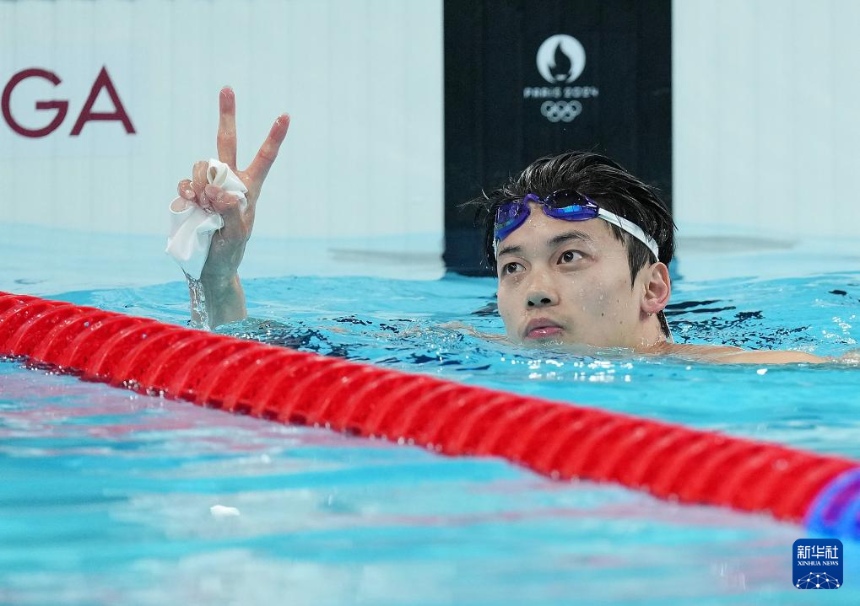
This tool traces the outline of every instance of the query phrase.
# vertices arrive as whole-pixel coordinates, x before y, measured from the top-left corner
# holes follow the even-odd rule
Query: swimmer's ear
[[[649,266],[642,268],[640,275],[644,289],[642,301],[642,311],[649,315],[657,313],[663,310],[668,303],[671,295],[671,282],[668,268],[664,263],[658,262]]]

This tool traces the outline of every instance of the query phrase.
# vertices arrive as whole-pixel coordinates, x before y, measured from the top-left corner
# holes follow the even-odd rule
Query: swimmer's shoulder
[[[652,353],[696,361],[723,364],[816,364],[838,362],[836,358],[824,357],[799,351],[787,350],[746,350],[733,346],[662,343],[652,349]]]

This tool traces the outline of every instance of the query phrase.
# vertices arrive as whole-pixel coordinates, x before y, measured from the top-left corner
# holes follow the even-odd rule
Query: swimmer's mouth
[[[525,328],[524,335],[524,339],[529,340],[537,340],[558,338],[563,333],[563,328],[558,324],[550,320],[543,318],[539,318],[530,321]]]

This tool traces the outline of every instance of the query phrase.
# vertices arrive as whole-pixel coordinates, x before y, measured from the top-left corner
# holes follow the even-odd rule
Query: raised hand
[[[264,181],[276,157],[289,127],[289,116],[285,114],[278,117],[272,126],[268,135],[250,165],[244,170],[237,170],[237,142],[235,108],[235,93],[228,87],[221,89],[219,98],[220,114],[217,141],[218,158],[232,169],[248,188],[246,208],[241,208],[237,197],[224,191],[220,187],[208,184],[206,174],[207,162],[201,161],[194,165],[191,180],[182,180],[178,186],[178,192],[181,197],[197,204],[205,210],[221,214],[224,220],[224,227],[213,236],[209,254],[201,276],[203,283],[209,278],[223,280],[236,274],[244,254],[245,247],[253,228],[256,206]]]
[[[181,180],[177,188],[179,196],[198,205],[206,211],[220,214],[224,221],[224,226],[213,235],[208,256],[200,277],[200,285],[203,291],[207,316],[202,322],[213,327],[223,323],[242,319],[246,316],[244,296],[238,276],[238,269],[244,255],[245,248],[253,229],[257,201],[266,178],[288,130],[290,119],[286,113],[276,119],[268,135],[250,165],[242,171],[237,168],[237,143],[235,109],[235,95],[232,89],[225,87],[220,92],[219,102],[220,112],[217,140],[218,159],[229,166],[247,187],[247,205],[241,205],[238,197],[225,191],[220,187],[209,184],[206,173],[208,166],[206,161],[197,162],[192,169],[192,179]],[[199,321],[200,301],[194,301],[200,295],[191,289],[193,316]]]

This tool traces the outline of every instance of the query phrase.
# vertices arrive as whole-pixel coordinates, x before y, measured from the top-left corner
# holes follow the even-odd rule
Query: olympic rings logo
[[[547,100],[541,106],[541,113],[551,122],[564,122],[568,123],[574,120],[582,111],[582,105],[578,100],[566,101],[553,101]]]

